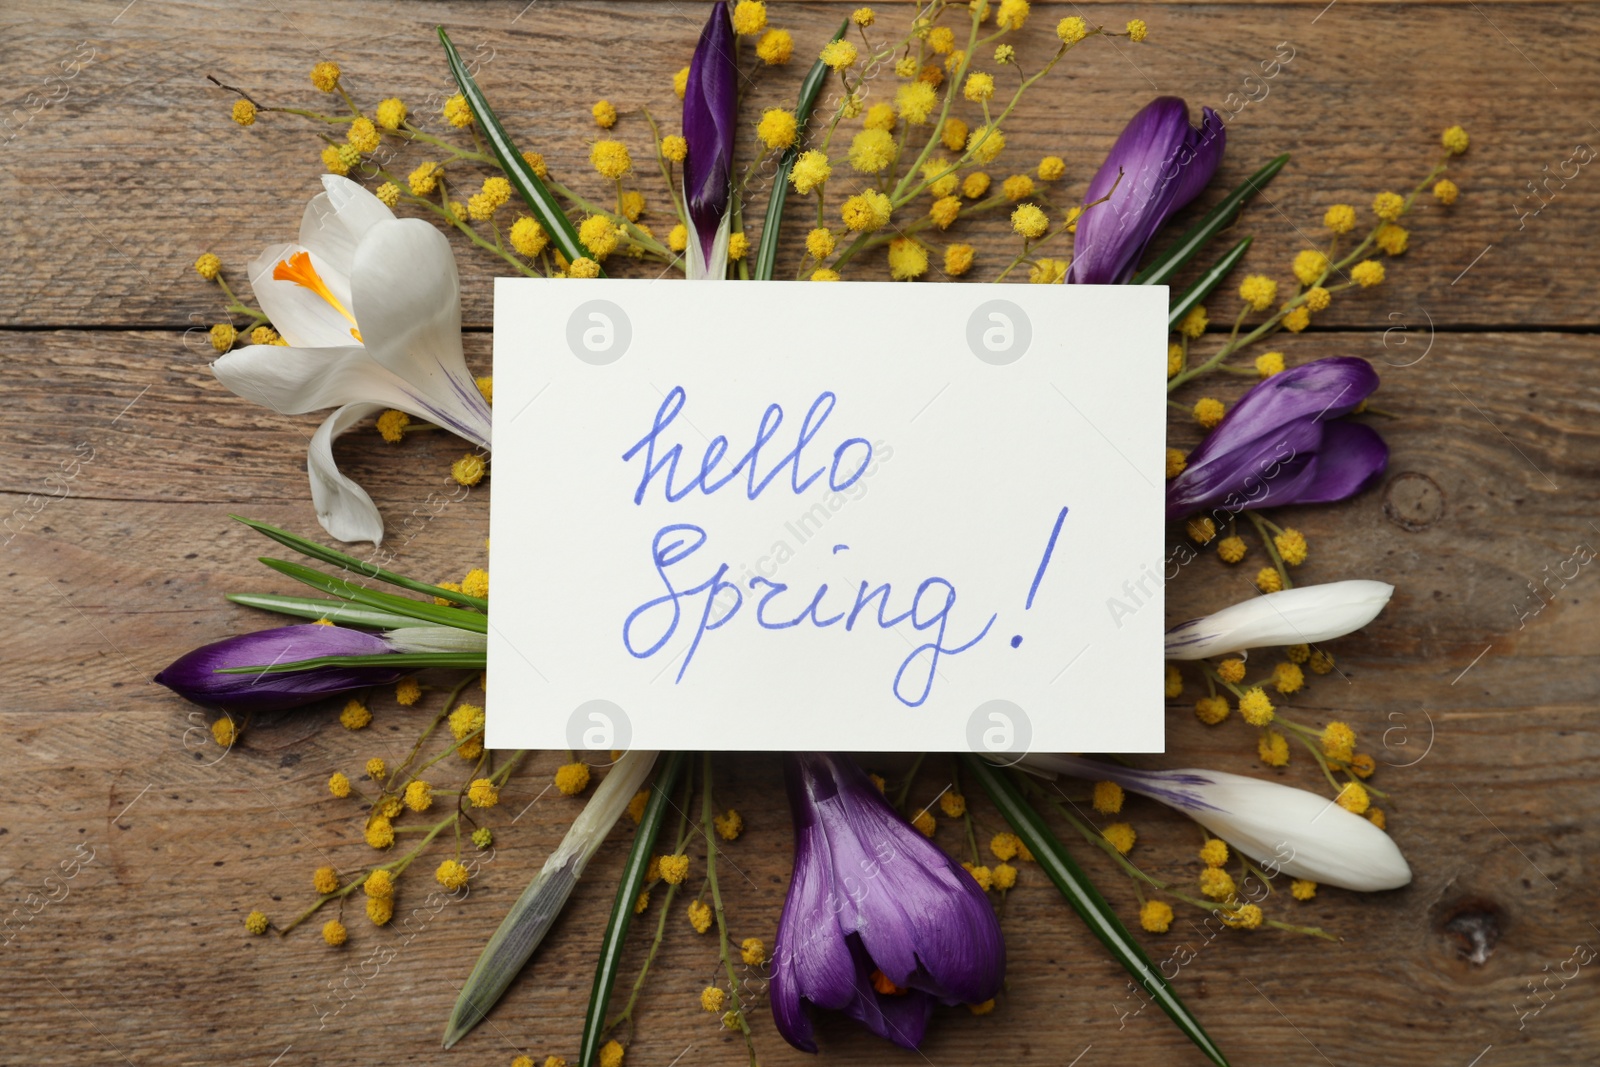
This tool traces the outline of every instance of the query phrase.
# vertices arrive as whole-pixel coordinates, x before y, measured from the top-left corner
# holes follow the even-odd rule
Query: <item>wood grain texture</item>
[[[328,774],[404,754],[420,716],[380,696],[365,734],[340,729],[335,706],[259,722],[220,760],[200,714],[148,680],[182,650],[266,620],[222,600],[228,590],[289,591],[254,562],[266,544],[226,518],[233,511],[313,532],[303,453],[316,418],[281,418],[231,396],[209,376],[203,330],[222,310],[188,265],[206,247],[235,267],[292,231],[318,170],[307,131],[279,118],[241,131],[203,74],[308,104],[307,66],[336,57],[365,99],[396,93],[418,102],[447,87],[428,29],[441,20],[482,63],[484,86],[559,172],[582,177],[593,97],[623,105],[622,137],[644,144],[637,106],[671,118],[670,76],[692,47],[698,13],[685,4],[477,5],[114,3],[1,12],[0,86],[13,110],[87,40],[95,51],[62,100],[30,115],[0,148],[0,185],[15,208],[0,223],[13,264],[0,273],[0,526],[9,614],[0,720],[0,947],[9,981],[0,1005],[1,1063],[508,1063],[516,1053],[574,1055],[600,927],[628,833],[621,828],[541,952],[485,1026],[449,1055],[436,1047],[449,1006],[478,949],[577,810],[545,789],[559,756],[542,752],[515,778],[495,819],[496,846],[466,902],[420,913],[432,858],[407,877],[395,925],[379,930],[350,915],[351,943],[335,952],[305,928],[286,940],[247,938],[240,919],[256,906],[283,922],[311,898],[310,870],[370,863],[356,808],[325,795]],[[1459,120],[1475,134],[1454,213],[1424,212],[1384,288],[1343,300],[1312,331],[1281,344],[1291,362],[1337,353],[1367,357],[1384,373],[1376,420],[1394,452],[1385,484],[1344,507],[1284,511],[1311,542],[1306,581],[1368,576],[1397,584],[1396,598],[1375,625],[1335,645],[1341,670],[1288,702],[1301,721],[1349,720],[1381,763],[1391,829],[1417,874],[1410,888],[1368,897],[1327,889],[1304,905],[1273,896],[1272,914],[1339,932],[1337,945],[1272,933],[1206,935],[1187,925],[1144,940],[1159,960],[1189,946],[1176,986],[1237,1064],[1590,1064],[1600,1057],[1600,981],[1593,966],[1543,985],[1580,944],[1600,945],[1598,597],[1588,568],[1545,603],[1527,590],[1600,532],[1600,338],[1593,336],[1596,198],[1587,169],[1518,232],[1520,186],[1591,137],[1584,114],[1600,89],[1592,5],[1340,3],[1082,7],[1108,24],[1143,12],[1154,33],[1143,49],[1096,49],[1011,129],[1017,160],[1064,154],[1074,195],[1128,114],[1156,89],[1216,105],[1279,40],[1293,41],[1298,57],[1232,125],[1224,182],[1285,147],[1297,160],[1242,226],[1258,236],[1253,265],[1285,264],[1329,201],[1365,199],[1425,165],[1439,127]],[[1011,956],[1009,987],[993,1015],[942,1012],[920,1059],[833,1021],[822,1026],[826,1063],[1200,1063],[1165,1017],[1141,1004],[1036,868],[1027,865],[1002,910]],[[389,447],[368,430],[340,440],[339,461],[379,502],[401,570],[447,579],[482,561],[492,486],[453,500],[446,469],[463,446],[438,433]],[[723,869],[734,935],[772,938],[787,882],[790,842],[776,759],[762,754],[718,758],[718,797],[748,820]],[[697,991],[717,976],[715,946],[675,915],[628,1054],[629,1065],[743,1064],[743,1047],[697,1007]],[[1243,725],[1201,726],[1189,711],[1193,689],[1169,709],[1169,755],[1149,764],[1219,766],[1317,788],[1313,767],[1261,771]],[[1160,877],[1193,876],[1194,827],[1135,799],[1136,859]],[[1254,559],[1234,572],[1204,555],[1167,588],[1171,620],[1213,609],[1246,593]],[[487,327],[491,269],[459,246],[468,323]],[[822,38],[841,5],[773,6],[801,40]],[[752,1012],[763,1064],[809,1063],[778,1040],[762,1007]],[[1089,856],[1105,892],[1130,920],[1137,906],[1129,885]],[[912,790],[926,804],[950,778],[935,758]],[[634,974],[654,924],[637,923],[623,980]],[[794,70],[756,89],[755,105],[790,94]],[[1002,828],[991,808],[973,797],[980,839]],[[998,223],[967,231],[998,261]],[[468,361],[487,369],[489,337],[472,332]],[[958,825],[942,819],[938,840],[959,852]],[[1039,3],[1034,17],[1046,28],[1066,10]],[[905,761],[867,755],[892,780]],[[362,962],[383,947],[398,954],[380,968]],[[60,864],[93,853],[72,880]]]

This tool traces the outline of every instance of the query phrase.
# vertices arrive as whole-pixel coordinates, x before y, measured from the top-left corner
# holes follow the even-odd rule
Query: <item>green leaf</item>
[[[772,278],[779,241],[783,214],[789,185],[789,174],[800,152],[798,139],[796,144],[785,150],[773,180],[752,276],[755,280],[768,280]],[[803,132],[828,73],[827,66],[818,59],[809,71],[801,86],[795,112],[797,129]],[[839,41],[847,31],[850,22],[846,18],[830,40]]]
[[[227,594],[226,598],[234,603],[291,616],[312,619],[327,619],[332,623],[388,629],[429,625],[422,620],[359,606],[346,600],[305,597],[295,597],[267,594]]]
[[[374,579],[413,591],[442,598],[483,611],[487,609],[487,600],[409,578],[266,523],[234,515],[233,519],[300,554],[353,571],[368,579]]]
[[[512,184],[556,245],[569,261],[582,257],[592,258],[560,205],[510,140],[491,107],[465,66],[443,27],[436,30],[446,52],[452,74],[492,150]]]
[[[1202,303],[1235,267],[1253,242],[1253,237],[1245,237],[1184,292],[1170,303],[1169,329],[1177,329],[1179,322],[1196,306]]]
[[[262,557],[259,561],[275,570],[323,592],[370,607],[418,619],[438,625],[449,626],[487,634],[487,616],[474,612],[445,607],[409,598],[376,591],[293,562]]]
[[[604,1030],[605,1013],[626,947],[626,937],[653,853],[656,840],[665,817],[670,795],[684,764],[685,753],[676,751],[667,754],[665,763],[657,774],[622,875],[602,940],[580,1045],[580,1067],[592,1067],[597,1061]]]
[[[1251,176],[1201,219],[1173,245],[1166,249],[1133,278],[1132,284],[1166,284],[1223,229],[1231,223],[1243,205],[1268,184],[1287,163],[1290,156],[1287,152],[1275,158]]]
[[[465,669],[482,669],[486,667],[486,655],[481,653],[383,653],[366,655],[325,656],[306,660],[265,665],[219,669],[213,673],[241,674],[252,673],[269,674],[288,673],[324,667],[407,667],[419,669],[431,667]]]
[[[1199,1049],[1219,1067],[1228,1067],[1226,1058],[1179,999],[1136,940],[1027,800],[1001,769],[972,754],[962,754],[962,759],[1038,862],[1093,933],[1101,941]]]

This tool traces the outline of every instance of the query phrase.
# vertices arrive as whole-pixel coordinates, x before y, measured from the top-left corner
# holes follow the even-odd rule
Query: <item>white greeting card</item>
[[[488,744],[493,748],[1072,751],[1161,751],[1163,507],[1167,290],[1163,287],[498,279],[495,294],[495,376]]]

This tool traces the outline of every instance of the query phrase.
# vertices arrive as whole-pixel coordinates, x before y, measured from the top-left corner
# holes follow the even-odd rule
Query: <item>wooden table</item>
[[[316,533],[302,465],[314,418],[283,418],[231,396],[210,376],[205,328],[222,318],[222,299],[190,269],[198,252],[217,252],[235,281],[261,246],[291,238],[320,170],[311,131],[282,115],[241,130],[206,74],[286,105],[316,105],[306,70],[333,58],[364,103],[399,94],[417,109],[451,91],[432,27],[447,23],[510,126],[560,174],[585,174],[590,103],[606,95],[625,112],[617,132],[637,148],[648,143],[640,106],[677,128],[670,78],[691,53],[704,5],[683,3],[75,2],[2,11],[6,139],[0,158],[9,264],[0,274],[8,631],[0,754],[0,907],[7,909],[0,1061],[19,1064],[508,1063],[516,1053],[575,1055],[597,936],[627,839],[622,829],[544,948],[495,1013],[455,1054],[437,1050],[444,1017],[477,951],[578,807],[544,792],[558,755],[541,753],[508,789],[494,854],[465,903],[446,907],[412,934],[351,919],[352,943],[336,952],[308,928],[287,939],[248,937],[242,916],[256,906],[284,921],[310,899],[312,867],[369,863],[353,810],[325,795],[328,774],[407,747],[420,717],[379,698],[373,728],[357,738],[337,726],[337,706],[256,723],[225,759],[207,739],[207,717],[149,681],[177,653],[265,620],[223,601],[224,591],[280,588],[253,561],[264,543],[226,518],[235,511]],[[1381,371],[1392,466],[1382,485],[1347,506],[1285,512],[1313,545],[1305,579],[1382,578],[1399,588],[1381,620],[1337,646],[1343,674],[1290,703],[1306,721],[1349,720],[1381,762],[1391,829],[1417,874],[1408,889],[1365,897],[1326,888],[1307,905],[1273,897],[1272,912],[1340,933],[1336,944],[1267,931],[1203,942],[1189,922],[1146,942],[1162,958],[1186,941],[1200,951],[1175,984],[1236,1064],[1588,1064],[1600,1059],[1600,980],[1593,964],[1552,980],[1580,946],[1599,945],[1599,604],[1590,567],[1542,600],[1529,590],[1600,533],[1600,352],[1595,313],[1597,178],[1585,168],[1539,207],[1528,190],[1596,137],[1598,10],[1590,4],[1313,2],[1037,6],[1021,58],[1037,66],[1063,13],[1116,24],[1137,13],[1152,27],[1144,46],[1094,42],[1009,125],[1014,161],[1062,154],[1075,197],[1124,120],[1157,91],[1220,107],[1284,41],[1295,57],[1230,123],[1228,157],[1204,207],[1272,154],[1291,150],[1295,161],[1237,227],[1257,237],[1249,262],[1280,277],[1327,205],[1415,182],[1455,121],[1473,134],[1454,210],[1425,206],[1382,288],[1346,297],[1283,348],[1292,360],[1339,354],[1368,357]],[[942,1013],[919,1059],[838,1023],[823,1026],[827,1057],[845,1063],[1201,1063],[1159,1011],[1146,1009],[1036,868],[1028,867],[1002,910],[1013,964],[998,1011]],[[396,451],[365,431],[340,441],[340,461],[384,509],[403,569],[445,579],[481,562],[490,491],[436,508],[458,442],[423,434]],[[718,794],[749,822],[729,856],[747,877],[725,875],[735,936],[773,937],[791,852],[775,758],[720,758]],[[695,1002],[715,973],[715,947],[674,920],[626,1062],[740,1064],[745,1053]],[[1168,765],[1216,766],[1265,775],[1243,726],[1201,727],[1189,696],[1170,708]],[[1195,829],[1144,802],[1130,802],[1140,862],[1160,876],[1193,877]],[[1167,591],[1173,620],[1245,596],[1248,579],[1209,560]],[[471,362],[489,366],[491,269],[457,236]],[[808,54],[852,4],[772,5]],[[763,1005],[751,1013],[764,1063],[806,1063],[778,1039]],[[1132,918],[1130,884],[1091,858],[1106,893]],[[398,956],[372,976],[346,970],[386,938]],[[793,99],[793,70],[762,85],[753,104]],[[948,772],[935,760],[915,790],[931,799]],[[969,228],[980,248],[999,247],[999,220]],[[1317,789],[1316,771],[1301,758],[1281,778]],[[634,974],[652,923],[639,923],[626,975]],[[992,810],[974,800],[981,833],[1002,829]],[[1232,319],[1233,295],[1213,301],[1213,321]],[[903,761],[865,757],[892,775]]]

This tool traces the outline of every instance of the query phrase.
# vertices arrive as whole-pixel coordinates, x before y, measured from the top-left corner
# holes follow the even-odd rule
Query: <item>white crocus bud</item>
[[[1351,580],[1294,588],[1251,598],[1212,614],[1179,624],[1166,632],[1165,655],[1168,660],[1195,660],[1253,648],[1320,643],[1354,632],[1373,620],[1392,597],[1394,586],[1374,580]]]
[[[1154,771],[1132,769],[1070,756],[1031,753],[1023,762],[1038,768],[1092,780],[1108,780],[1182,811],[1267,870],[1351,890],[1374,891],[1397,888],[1410,883],[1411,870],[1393,839],[1367,819],[1348,811],[1329,798],[1280,783],[1217,771],[1190,769]]]

